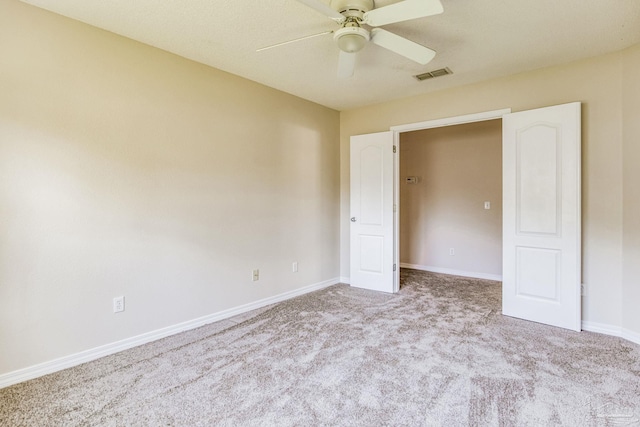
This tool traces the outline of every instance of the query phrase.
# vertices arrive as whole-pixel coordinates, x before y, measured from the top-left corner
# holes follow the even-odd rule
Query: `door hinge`
[[[396,153],[397,151],[397,149],[395,145],[393,147],[393,153]]]
[[[393,266],[393,271],[396,271],[396,267],[397,268],[395,263]]]

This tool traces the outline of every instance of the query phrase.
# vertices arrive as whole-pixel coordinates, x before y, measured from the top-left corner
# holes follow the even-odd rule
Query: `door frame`
[[[501,119],[504,115],[512,112],[511,108],[504,109],[494,110],[477,113],[444,118],[395,126],[391,126],[390,129],[393,133],[393,144],[396,149],[396,153],[394,157],[393,188],[394,217],[393,220],[393,262],[397,267],[394,272],[393,287],[393,292],[399,292],[400,276],[399,244],[400,228],[400,205],[399,201],[400,193],[400,134],[406,132],[471,123],[497,119]]]

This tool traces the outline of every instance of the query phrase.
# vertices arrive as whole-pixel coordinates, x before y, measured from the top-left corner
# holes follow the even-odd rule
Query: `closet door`
[[[503,314],[528,320],[579,331],[581,327],[581,111],[580,102],[509,114],[503,116]]]
[[[393,221],[393,132],[383,132],[374,134],[360,135],[351,137],[350,154],[351,169],[350,206],[350,282],[351,286],[392,293],[394,292],[393,253],[394,226]]]

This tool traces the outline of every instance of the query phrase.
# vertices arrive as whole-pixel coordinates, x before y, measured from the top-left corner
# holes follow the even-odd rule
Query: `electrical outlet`
[[[293,262],[292,267],[292,272],[298,272],[298,264],[297,262]]]
[[[124,296],[118,296],[120,297],[115,297],[113,300],[113,312],[115,313],[122,312],[126,309],[125,308]]]
[[[455,254],[455,250],[454,248],[450,248],[449,251],[449,255],[454,256]]]
[[[491,209],[491,205],[490,201],[485,201],[484,204],[484,208],[485,210],[489,210]]]
[[[259,269],[254,269],[252,273],[253,275],[253,281],[258,281],[259,279]]]

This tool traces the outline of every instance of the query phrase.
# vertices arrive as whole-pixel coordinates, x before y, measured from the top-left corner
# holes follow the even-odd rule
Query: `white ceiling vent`
[[[421,81],[429,79],[446,75],[453,74],[453,72],[447,67],[441,69],[435,70],[417,75],[413,76],[418,80]]]

